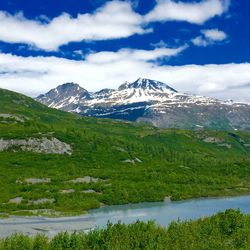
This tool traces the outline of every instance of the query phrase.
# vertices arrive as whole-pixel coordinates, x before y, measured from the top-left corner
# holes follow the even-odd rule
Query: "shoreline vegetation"
[[[88,215],[91,209],[87,211],[83,211],[82,213],[76,212],[70,213],[72,212],[63,212],[51,211],[48,209],[44,209],[38,210],[40,209],[36,210],[31,210],[17,211],[16,213],[12,214],[4,213],[0,213],[0,219],[5,219],[23,217],[54,218],[58,218],[79,216],[83,216]],[[127,205],[132,204],[136,205],[137,204],[141,204],[149,202],[166,202],[185,201],[189,201],[197,199],[206,199],[208,198],[212,199],[231,198],[245,196],[250,196],[250,193],[236,193],[238,194],[223,195],[213,196],[193,197],[182,199],[173,200],[168,196],[163,198],[165,199],[158,201],[145,201],[137,203],[130,203],[118,204],[121,205]],[[115,204],[111,204],[113,205],[101,205],[100,207],[94,208],[92,209],[98,209],[102,207],[115,206],[117,205]]]
[[[23,215],[62,216],[82,214],[91,209],[102,206],[144,202],[163,201],[165,197],[169,197],[173,200],[182,200],[191,198],[227,196],[250,194],[250,132],[236,131],[185,130],[169,129],[161,129],[142,124],[106,119],[99,119],[87,117],[82,117],[69,113],[49,108],[28,97],[9,91],[0,88],[0,216],[5,217],[9,215]]]
[[[165,249],[216,249],[249,249],[250,241],[250,215],[243,214],[238,210],[229,209],[224,212],[219,213],[210,217],[203,218],[193,221],[179,221],[173,222],[166,228],[158,225],[151,221],[146,223],[138,221],[132,224],[125,225],[120,223],[114,224],[108,223],[106,228],[102,229],[97,228],[87,233],[80,232],[71,234],[66,232],[60,233],[51,239],[41,234],[34,237],[27,236],[20,234],[15,234],[4,239],[0,239],[0,250],[17,250],[21,249],[26,250],[63,250],[67,249],[74,250],[93,249],[97,250],[106,249],[126,250],[135,249]]]

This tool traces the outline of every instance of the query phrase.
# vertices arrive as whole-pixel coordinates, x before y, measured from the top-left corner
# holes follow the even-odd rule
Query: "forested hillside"
[[[169,196],[174,200],[194,197],[211,196],[234,195],[250,193],[250,132],[227,132],[198,130],[190,131],[171,129],[162,129],[135,123],[106,119],[87,118],[49,108],[37,102],[32,99],[16,93],[1,89],[0,94],[0,204],[1,217],[10,214],[39,214],[52,215],[77,214],[102,205],[131,203],[147,201],[159,201]]]

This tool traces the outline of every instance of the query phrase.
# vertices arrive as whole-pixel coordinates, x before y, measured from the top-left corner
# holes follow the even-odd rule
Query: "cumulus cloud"
[[[78,61],[54,57],[26,57],[16,56],[9,54],[0,54],[0,62],[1,66],[0,73],[0,87],[9,89],[33,96],[46,92],[50,89],[65,82],[75,82],[79,84],[90,91],[94,91],[104,88],[116,88],[126,80],[131,82],[135,80],[139,77],[144,77],[162,81],[182,92],[186,92],[212,96],[222,99],[234,99],[240,101],[246,101],[250,102],[249,92],[250,88],[249,84],[250,80],[250,63],[214,65],[196,65],[174,66],[160,65],[151,60],[152,56],[121,56],[121,51],[117,51],[118,57],[115,54],[109,55],[107,51],[108,58],[99,53],[93,53],[87,56],[84,60]],[[134,55],[143,51],[133,51]],[[162,55],[152,57],[156,60]]]
[[[57,17],[46,22],[39,20],[30,20],[25,18],[22,13],[14,15],[9,14],[3,11],[0,11],[0,40],[9,43],[25,43],[38,48],[46,50],[56,50],[59,46],[73,41],[78,42],[84,40],[102,40],[122,38],[128,37],[134,34],[142,34],[151,30],[142,29],[142,17],[138,14],[134,12],[129,2],[117,1],[109,1],[102,7],[98,9],[93,13],[79,14],[75,19],[66,13],[64,13]]]
[[[22,43],[27,44],[32,48],[37,48],[49,51],[57,50],[62,45],[68,44],[70,42],[80,42],[84,40],[103,40],[125,38],[137,34],[141,35],[154,30],[146,28],[148,23],[158,21],[184,21],[197,24],[201,24],[217,15],[219,16],[228,9],[229,0],[204,0],[200,2],[185,3],[183,2],[176,2],[172,0],[158,0],[154,9],[144,16],[141,15],[134,11],[131,2],[115,0],[116,1],[109,1],[92,13],[78,14],[77,17],[73,17],[66,13],[64,13],[50,20],[46,17],[42,16],[34,20],[27,19],[22,13],[13,15],[4,11],[0,11],[0,41],[11,43]]]
[[[223,31],[221,31],[217,29],[210,29],[206,30],[202,30],[201,33],[202,35],[197,37],[193,39],[192,38],[192,43],[197,46],[201,46],[206,47],[206,46],[214,44],[214,43],[223,41],[227,39],[227,34]]]
[[[189,46],[185,45],[178,48],[156,48],[153,50],[141,50],[131,49],[125,48],[127,49],[122,49],[116,52],[112,51],[106,51],[95,53],[89,54],[86,58],[87,61],[91,63],[101,63],[99,64],[106,63],[115,62],[127,59],[137,61],[147,61],[156,60],[164,57],[164,58],[178,55],[180,53],[188,47]]]
[[[213,41],[222,41],[226,39],[227,38],[227,34],[224,32],[217,29],[210,29],[208,30],[202,30],[201,32],[204,34],[205,38],[206,38]]]
[[[178,1],[178,2],[171,0],[157,0],[157,3],[154,9],[145,16],[145,20],[148,22],[163,21],[184,21],[196,24],[202,24],[213,17],[222,15],[223,13],[227,11],[229,6],[230,2],[229,0],[204,0],[197,2],[182,2]]]

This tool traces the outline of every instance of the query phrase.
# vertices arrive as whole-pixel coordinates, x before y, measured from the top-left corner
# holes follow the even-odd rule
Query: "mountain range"
[[[165,83],[153,80],[143,78],[139,78],[133,83],[126,82],[118,87],[118,89],[103,89],[97,92],[90,92],[75,83],[66,83],[51,90],[48,93],[37,96],[36,100],[50,107],[70,112],[77,113],[84,116],[90,116],[102,118],[106,118],[119,119],[147,123],[149,123],[157,127],[164,128],[176,128],[189,129],[200,128],[224,130],[250,130],[250,104],[235,102],[231,100],[224,101],[213,98],[182,93],[179,92]]]

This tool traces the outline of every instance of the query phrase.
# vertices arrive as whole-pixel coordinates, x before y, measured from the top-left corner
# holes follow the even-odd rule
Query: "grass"
[[[98,207],[102,204],[110,205],[150,201],[161,201],[168,195],[174,200],[198,197],[250,194],[250,146],[250,132],[207,131],[203,130],[190,131],[171,129],[164,130],[149,126],[128,122],[123,122],[115,120],[81,117],[68,113],[49,108],[31,99],[20,94],[0,89],[0,114],[11,114],[24,118],[24,122],[11,119],[0,121],[0,139],[20,139],[48,137],[55,137],[64,142],[70,144],[73,150],[73,155],[63,155],[36,153],[22,151],[18,148],[6,151],[0,152],[0,213],[29,215],[47,209],[51,215],[79,214]],[[101,178],[100,182],[82,183],[70,183],[66,181],[86,176]],[[25,183],[26,178],[52,178],[50,183],[31,184]],[[41,198],[56,199],[53,203],[31,205],[30,200],[36,200]],[[23,197],[21,204],[12,204],[8,201],[16,197]],[[221,142],[208,143],[203,140],[210,137],[218,139]],[[74,189],[75,193],[62,194],[60,190]],[[99,193],[85,193],[81,191],[92,189]],[[127,160],[136,160],[134,164],[123,162]]]

